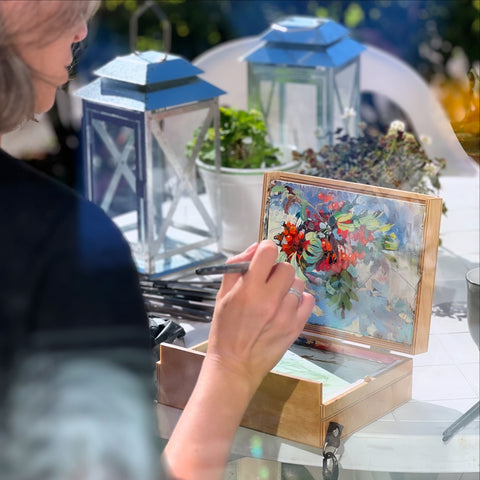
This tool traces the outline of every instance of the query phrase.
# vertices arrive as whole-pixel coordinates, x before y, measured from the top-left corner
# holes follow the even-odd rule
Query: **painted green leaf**
[[[351,301],[350,300],[348,296],[344,292],[341,297],[343,305],[344,305],[346,309],[350,310],[352,307]]]
[[[355,230],[355,226],[351,223],[350,224],[342,223],[338,223],[338,225],[337,225],[340,230],[345,230],[351,232]]]
[[[286,190],[284,186],[279,184],[275,184],[271,189],[271,192],[274,193],[278,193],[282,192]]]
[[[305,202],[301,202],[301,208],[300,217],[302,221],[308,220],[307,219],[308,217],[306,212],[308,205],[308,203],[304,201]]]
[[[352,212],[346,213],[337,212],[334,216],[336,219],[338,223],[344,222],[352,219],[353,215],[353,213]]]
[[[382,226],[378,229],[380,230],[378,231],[385,232],[391,229],[394,225],[395,224],[386,224]]]
[[[362,226],[363,224],[367,229],[372,231],[377,229],[381,225],[376,217],[370,214],[369,214],[360,218],[360,222]]]
[[[352,278],[350,274],[349,274],[347,270],[342,270],[340,274],[341,277],[344,282],[348,284],[346,285],[352,285]]]
[[[397,258],[392,255],[390,255],[386,253],[384,253],[384,257],[390,262],[394,265],[397,265],[398,263]]]
[[[329,305],[332,306],[337,304],[339,300],[339,293],[336,293],[336,294],[330,297],[329,301]]]
[[[329,295],[335,295],[336,291],[337,292],[335,288],[331,285],[330,281],[327,281],[325,285],[326,291]]]
[[[351,299],[355,301],[359,301],[359,299],[357,295],[353,289],[351,290],[350,290],[349,294]]]
[[[298,264],[295,254],[292,258],[290,263],[294,266],[296,275],[299,278],[303,281],[308,283],[308,279],[306,278],[302,269]]]

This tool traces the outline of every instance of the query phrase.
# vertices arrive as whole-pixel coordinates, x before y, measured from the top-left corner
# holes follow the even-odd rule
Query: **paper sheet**
[[[282,358],[272,370],[272,371],[297,377],[308,380],[317,381],[322,383],[323,401],[335,396],[338,392],[347,388],[351,383],[331,373],[319,366],[311,362],[288,350]]]

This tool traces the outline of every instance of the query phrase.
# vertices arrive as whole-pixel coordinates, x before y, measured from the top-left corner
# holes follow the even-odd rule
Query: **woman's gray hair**
[[[63,32],[73,27],[80,18],[89,20],[99,6],[100,0],[79,0],[57,1],[54,9],[51,0],[26,0],[16,3],[15,7],[16,11],[9,16],[5,15],[5,2],[1,0],[0,5],[0,135],[13,130],[29,119],[34,118],[35,100],[35,93],[33,85],[34,76],[40,74],[31,69],[23,60],[18,52],[18,46],[27,47],[31,45],[45,45],[55,40]],[[15,17],[14,23],[11,17]]]

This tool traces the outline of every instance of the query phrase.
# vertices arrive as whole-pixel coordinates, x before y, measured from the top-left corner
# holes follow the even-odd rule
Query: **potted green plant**
[[[445,158],[429,158],[422,146],[412,133],[405,132],[405,124],[398,120],[391,123],[387,133],[383,134],[360,124],[362,134],[357,137],[352,137],[345,134],[339,129],[336,133],[336,142],[332,145],[326,145],[316,152],[312,149],[307,149],[302,152],[292,151],[293,158],[301,162],[299,172],[304,174],[396,189],[434,195],[438,195],[440,187],[440,175],[446,164]],[[446,207],[444,203],[442,212],[446,213]]]
[[[256,110],[245,110],[228,107],[220,107],[220,144],[221,166],[218,173],[215,166],[215,132],[212,126],[208,131],[198,154],[197,163],[198,169],[213,207],[220,218],[222,226],[222,234],[221,249],[230,252],[239,252],[258,239],[264,171],[270,170],[294,171],[300,163],[294,159],[285,164],[284,159],[291,156],[291,150],[285,152],[270,143],[267,137],[267,130],[261,113]],[[186,148],[190,154],[197,139],[198,131]]]

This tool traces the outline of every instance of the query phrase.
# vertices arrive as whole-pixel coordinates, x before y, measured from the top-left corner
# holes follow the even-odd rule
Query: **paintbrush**
[[[143,296],[146,299],[152,300],[166,305],[182,307],[187,307],[191,309],[196,309],[213,313],[214,307],[213,303],[207,304],[181,297],[164,296],[153,293],[153,294],[144,291]]]
[[[204,322],[210,322],[212,319],[212,313],[193,308],[182,307],[177,305],[169,304],[163,301],[157,301],[150,299],[145,299],[145,306],[148,313],[156,312],[165,315],[169,315],[187,320],[194,320]]]
[[[231,273],[240,273],[242,274],[247,272],[250,266],[250,262],[239,262],[236,263],[217,265],[202,267],[196,269],[195,272],[198,275],[211,275]]]
[[[140,284],[141,288],[144,293],[155,293],[162,296],[180,297],[190,300],[202,301],[205,300],[214,300],[218,291],[220,285],[219,282],[202,284],[198,283],[167,281],[141,281]]]

